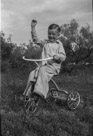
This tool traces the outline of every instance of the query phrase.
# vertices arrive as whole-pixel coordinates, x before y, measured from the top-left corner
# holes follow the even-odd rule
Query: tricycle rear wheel
[[[68,94],[67,101],[67,105],[70,110],[74,110],[79,106],[80,102],[80,94],[76,91],[72,91],[72,92]]]

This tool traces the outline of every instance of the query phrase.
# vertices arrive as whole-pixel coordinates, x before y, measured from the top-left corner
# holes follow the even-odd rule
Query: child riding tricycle
[[[52,78],[54,75],[58,75],[59,74],[62,62],[66,59],[66,56],[64,48],[62,42],[59,41],[58,38],[60,35],[60,29],[59,25],[55,24],[51,24],[48,28],[48,40],[45,40],[43,41],[39,39],[36,32],[35,27],[37,23],[37,21],[36,20],[32,20],[31,25],[31,31],[33,42],[34,43],[42,48],[42,52],[41,59],[37,60],[27,59],[24,57],[23,58],[24,60],[31,61],[35,61],[38,66],[37,68],[30,73],[28,80],[27,85],[23,94],[24,95],[26,99],[25,100],[25,109],[27,113],[30,109],[33,113],[35,111],[38,105],[41,98],[47,99],[48,93],[49,91],[51,95],[54,99],[60,99],[62,98],[60,94],[64,93],[67,97],[67,104],[70,109],[76,109],[78,106],[80,102],[80,96],[78,92],[73,92],[69,94],[68,93],[68,92],[64,90],[60,90],[56,83],[55,82]],[[49,89],[49,81],[51,80],[55,86],[55,88],[53,88]],[[42,62],[38,64],[37,62]]]

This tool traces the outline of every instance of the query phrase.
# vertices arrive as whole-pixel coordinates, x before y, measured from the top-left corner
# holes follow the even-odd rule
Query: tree
[[[0,32],[1,46],[1,70],[4,71],[9,70],[7,69],[11,67],[11,60],[10,62],[11,58],[11,55],[15,44],[12,43],[9,35],[8,39],[10,39],[10,40],[8,43],[5,37],[5,33],[2,31]]]
[[[88,25],[84,27],[81,27],[80,31],[78,28],[79,26],[75,19],[74,19],[72,20],[71,20],[69,24],[65,24],[61,26],[61,31],[62,37],[60,37],[60,39],[62,42],[64,46],[66,53],[67,57],[64,63],[63,64],[64,70],[69,72],[70,74],[72,71],[76,66],[77,65],[83,61],[83,65],[86,61],[91,55],[91,49],[93,45],[93,32],[90,31],[90,26]],[[70,63],[70,67],[69,65]]]

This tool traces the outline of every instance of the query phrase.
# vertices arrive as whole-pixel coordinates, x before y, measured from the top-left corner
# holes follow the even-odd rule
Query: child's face
[[[50,42],[55,42],[57,39],[59,35],[59,33],[57,29],[49,29],[48,32],[48,38]]]

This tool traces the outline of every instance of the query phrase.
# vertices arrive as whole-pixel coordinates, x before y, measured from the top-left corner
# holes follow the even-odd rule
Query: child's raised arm
[[[43,46],[44,45],[43,41],[38,38],[35,27],[36,27],[37,23],[37,21],[36,20],[32,20],[31,25],[31,33],[33,42],[40,46]]]

